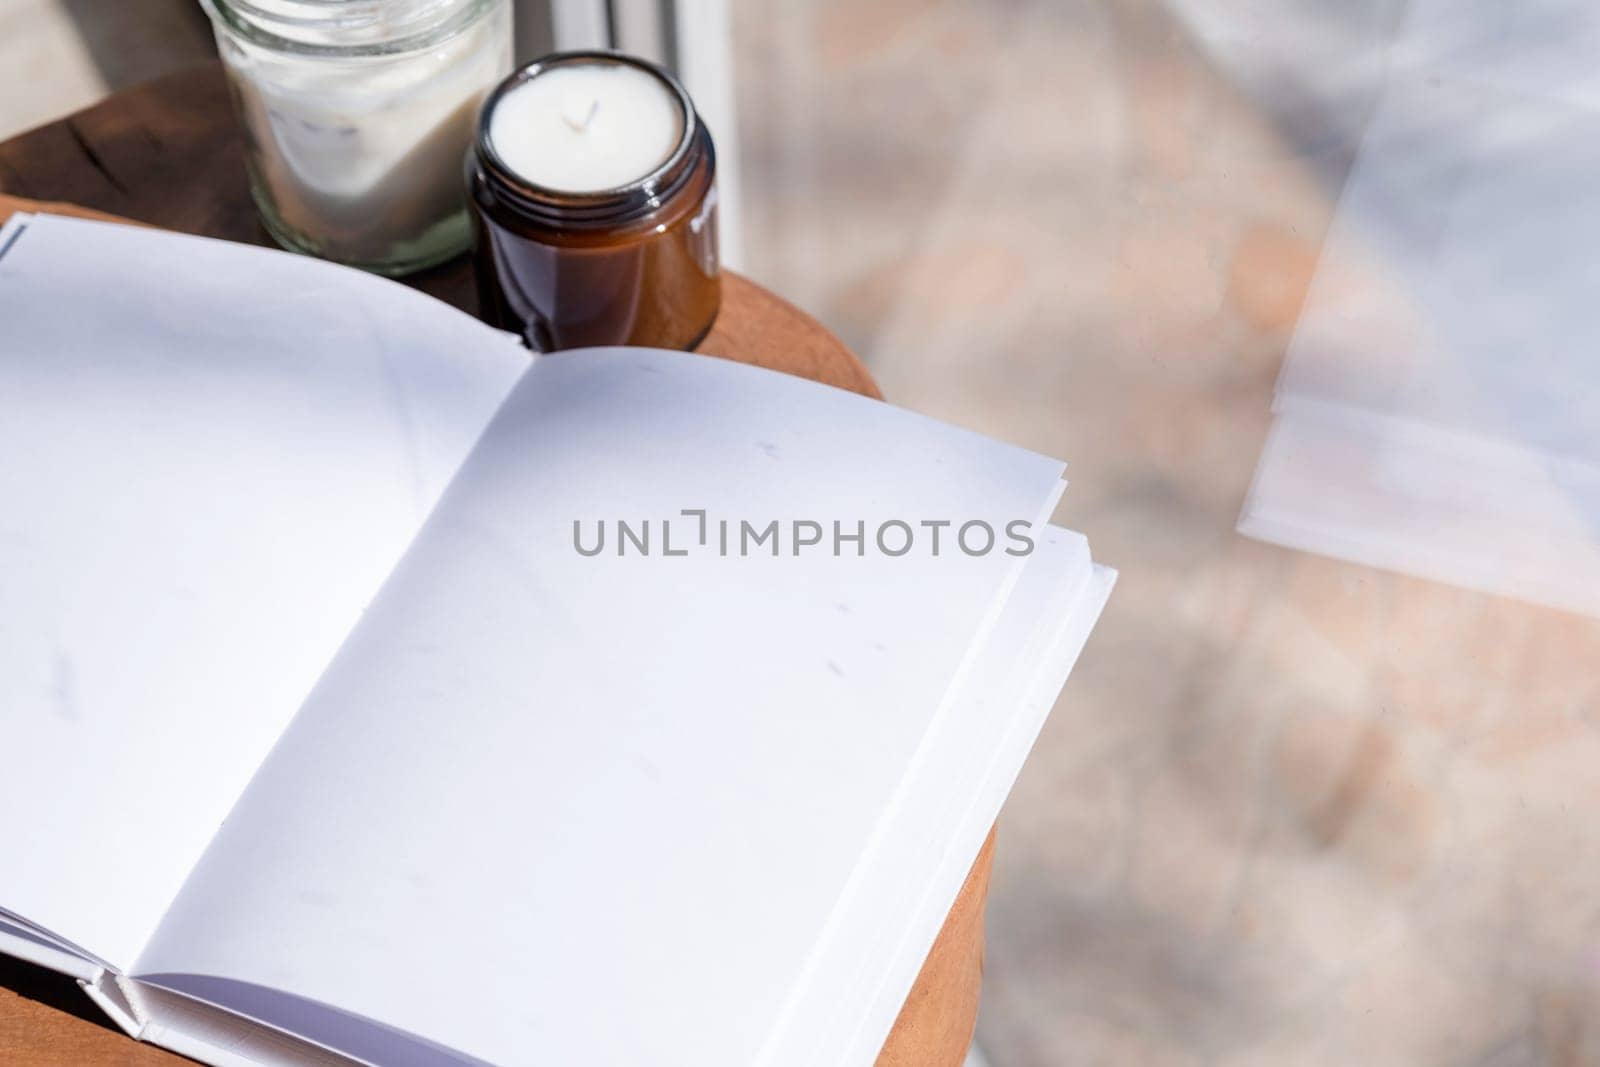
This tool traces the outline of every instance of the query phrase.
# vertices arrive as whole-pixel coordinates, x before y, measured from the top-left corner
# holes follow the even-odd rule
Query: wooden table
[[[219,65],[206,64],[121,92],[85,110],[0,144],[0,221],[16,210],[55,210],[76,214],[108,214],[168,229],[262,245],[272,243],[258,222],[245,182],[242,142]],[[962,1062],[975,1023],[982,966],[982,916],[993,849],[992,836],[977,860],[878,1060],[879,1067],[954,1067]],[[183,1061],[168,1052],[129,1041],[99,1017],[70,980],[0,957],[0,1063],[147,1067]],[[735,274],[726,273],[720,317],[698,351],[792,373],[876,397],[879,390],[862,363],[819,323],[768,291]],[[477,311],[470,264],[463,258],[410,278],[407,283],[465,310]]]

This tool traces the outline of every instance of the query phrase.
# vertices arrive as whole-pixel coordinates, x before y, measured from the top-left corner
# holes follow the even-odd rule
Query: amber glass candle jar
[[[620,344],[686,349],[701,341],[712,325],[720,303],[714,147],[685,90],[670,74],[646,61],[610,52],[574,52],[549,56],[516,72],[489,95],[481,112],[467,175],[475,223],[477,273],[483,318],[520,335],[537,351]]]

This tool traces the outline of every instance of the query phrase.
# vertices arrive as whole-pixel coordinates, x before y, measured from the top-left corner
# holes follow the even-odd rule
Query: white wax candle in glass
[[[461,173],[482,98],[511,67],[510,0],[202,0],[211,16],[245,130],[252,191],[267,230],[287,247],[384,273],[403,274],[454,256],[471,243]]]
[[[592,193],[624,186],[643,178],[661,165],[677,147],[684,133],[684,112],[672,88],[646,70],[625,63],[598,60],[552,66],[539,75],[516,84],[498,100],[490,119],[488,137],[503,163],[527,182],[559,192]]]
[[[683,86],[668,72],[642,59],[613,52],[570,52],[547,56],[523,68],[496,88],[484,105],[468,180],[476,223],[481,312],[486,319],[521,336],[539,351],[620,344],[690,348],[707,335],[720,304],[714,144]]]

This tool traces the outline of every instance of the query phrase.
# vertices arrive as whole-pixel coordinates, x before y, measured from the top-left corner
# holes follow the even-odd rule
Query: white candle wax
[[[225,48],[249,140],[254,168],[280,224],[324,256],[370,265],[382,265],[407,243],[419,244],[438,234],[440,244],[462,244],[468,232],[460,164],[471,143],[477,110],[486,94],[510,66],[509,9],[501,9],[453,37],[419,53],[340,59],[267,50],[244,42]]]
[[[505,166],[527,182],[564,193],[592,193],[627,185],[651,173],[673,153],[684,133],[684,117],[676,94],[666,83],[643,69],[626,64],[600,61],[554,65],[508,90],[493,107],[488,130],[490,143]]]

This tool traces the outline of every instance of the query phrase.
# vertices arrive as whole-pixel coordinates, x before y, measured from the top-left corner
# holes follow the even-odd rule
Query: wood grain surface
[[[18,209],[104,217],[259,245],[272,244],[256,218],[244,175],[242,146],[219,65],[204,64],[111,96],[92,107],[0,144],[0,222]],[[878,1060],[879,1067],[959,1067],[975,1026],[982,970],[983,916],[994,843],[992,833],[973,867]],[[130,1041],[100,1018],[71,980],[0,956],[0,1063],[96,1067],[151,1066],[185,1061],[162,1050]],[[697,351],[802,376],[877,398],[880,391],[862,363],[821,324],[780,298],[737,274],[725,271],[722,308],[713,329]],[[469,312],[477,311],[470,263],[464,257],[407,279],[407,283]]]

